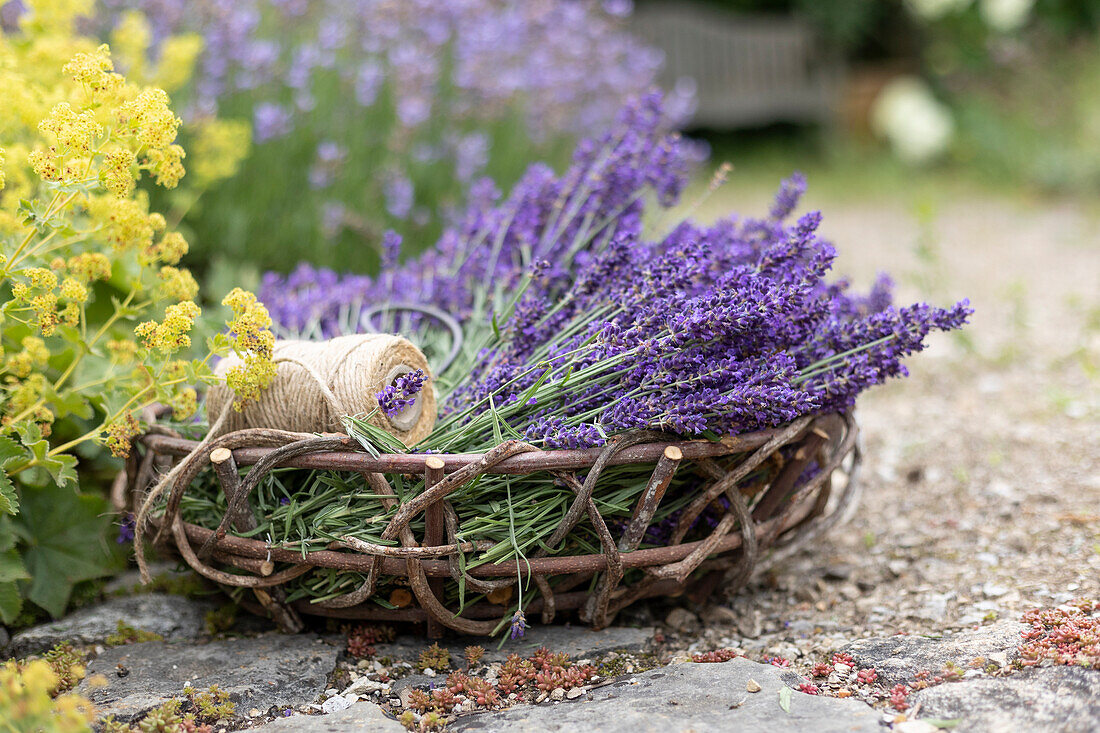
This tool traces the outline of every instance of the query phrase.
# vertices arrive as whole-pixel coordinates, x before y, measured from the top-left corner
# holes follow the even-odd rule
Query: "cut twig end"
[[[436,456],[429,456],[425,461],[425,465],[428,469],[437,470],[442,470],[445,466],[444,460]]]
[[[226,448],[216,448],[210,452],[209,459],[212,464],[219,465],[230,459],[232,456],[232,452]]]
[[[675,461],[679,461],[682,460],[683,456],[682,450],[676,446],[670,445],[665,448],[663,452],[665,458]]]

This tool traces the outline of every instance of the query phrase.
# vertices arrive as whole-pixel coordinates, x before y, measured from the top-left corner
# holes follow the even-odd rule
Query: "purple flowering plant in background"
[[[363,273],[378,270],[381,235],[389,227],[404,233],[413,253],[429,246],[459,210],[468,186],[485,174],[506,187],[517,181],[532,158],[563,162],[579,136],[608,125],[624,101],[654,86],[662,61],[661,53],[639,42],[624,29],[631,3],[590,0],[467,0],[452,3],[420,0],[101,0],[97,23],[105,35],[127,9],[143,10],[153,27],[155,55],[159,39],[184,31],[201,33],[205,43],[194,82],[181,102],[184,116],[211,114],[252,120],[255,149],[237,177],[221,186],[188,215],[196,259],[220,255],[228,265],[244,257],[265,268],[287,272],[301,259]],[[675,122],[686,122],[694,103],[690,94],[676,97]]]

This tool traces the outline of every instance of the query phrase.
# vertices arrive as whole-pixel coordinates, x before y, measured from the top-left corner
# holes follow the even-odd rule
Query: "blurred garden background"
[[[178,187],[164,191],[142,181],[150,202],[191,244],[183,262],[194,271],[216,322],[220,296],[237,284],[256,291],[275,313],[280,290],[317,286],[319,312],[331,307],[336,274],[379,275],[403,259],[432,247],[472,203],[508,192],[533,162],[564,170],[579,140],[600,136],[627,100],[660,87],[672,123],[692,143],[701,173],[679,208],[709,221],[732,212],[764,212],[780,180],[800,169],[810,181],[805,207],[824,210],[823,231],[842,251],[838,269],[866,289],[881,267],[895,272],[902,294],[944,305],[968,295],[976,306],[975,328],[937,344],[945,365],[928,369],[963,392],[1004,395],[1008,386],[1032,385],[1041,421],[1096,420],[1100,345],[1100,207],[1100,0],[529,0],[403,0],[9,0],[0,4],[0,20],[8,49],[36,48],[39,55],[6,55],[0,73],[19,63],[61,67],[41,55],[55,43],[110,43],[117,70],[166,89],[179,116],[188,172]],[[108,513],[106,494],[117,465],[96,443],[82,445],[78,515],[88,520],[76,531],[50,509],[51,475],[31,477],[4,551],[19,556],[22,570],[0,571],[0,585],[29,602],[0,604],[4,622],[21,626],[99,593],[99,581],[125,564],[117,518]],[[19,93],[0,80],[0,134],[13,160],[20,135],[35,125],[8,103]],[[95,420],[77,408],[53,426],[58,436],[83,434]],[[11,169],[0,200],[8,209],[32,183]]]

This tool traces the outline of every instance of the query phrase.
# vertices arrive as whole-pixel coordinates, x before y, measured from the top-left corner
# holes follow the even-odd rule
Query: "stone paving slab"
[[[972,660],[980,657],[1002,668],[1018,656],[1018,648],[1021,642],[1021,632],[1030,627],[1016,621],[1000,621],[978,629],[963,631],[938,637],[906,636],[879,637],[854,641],[842,649],[852,655],[858,668],[873,667],[883,681],[892,684],[911,682],[918,671],[927,670],[936,675],[948,661],[968,669]]]
[[[921,703],[923,718],[955,719],[960,721],[957,730],[973,733],[995,733],[1003,731],[1100,731],[1100,671],[1076,667],[1058,666],[1025,670],[1006,677],[987,677],[940,685],[918,692],[912,699]]]
[[[108,600],[95,606],[77,611],[63,619],[29,628],[15,635],[3,655],[19,658],[45,651],[62,641],[70,641],[79,646],[101,643],[109,636],[115,633],[120,619],[134,628],[158,633],[167,641],[193,640],[205,634],[205,613],[217,607],[213,602],[193,600],[176,595],[157,594],[144,594]]]
[[[253,708],[265,712],[273,706],[301,705],[312,703],[326,688],[327,677],[335,667],[338,649],[309,634],[295,635],[271,634],[257,638],[225,640],[199,645],[175,645],[153,642],[110,648],[88,664],[88,678],[100,673],[108,679],[107,687],[90,688],[87,677],[78,689],[90,697],[102,716],[115,715],[117,719],[125,721],[180,694],[188,682],[200,692],[215,684],[229,692],[238,716],[244,716]]]
[[[739,658],[724,663],[708,664],[687,663],[652,670],[605,687],[595,689],[573,701],[518,707],[499,713],[486,713],[458,719],[448,730],[493,733],[506,731],[543,732],[597,730],[606,733],[658,733],[756,730],[827,733],[880,732],[881,714],[859,701],[807,695],[790,689],[782,680],[780,668]],[[779,691],[790,690],[790,711],[781,708]],[[751,678],[762,688],[752,694],[746,690]]]

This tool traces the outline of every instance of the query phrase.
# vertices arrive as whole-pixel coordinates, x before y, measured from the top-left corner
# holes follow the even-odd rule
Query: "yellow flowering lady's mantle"
[[[56,696],[54,692],[59,686],[59,678],[47,661],[36,659],[24,664],[7,662],[0,666],[0,718],[11,730],[28,731],[42,731],[46,733],[75,733],[89,730],[96,717],[94,708],[90,701],[82,696],[70,693]],[[83,668],[75,671],[78,678],[83,677]]]
[[[265,308],[250,294],[236,288],[224,301],[232,314],[227,333],[209,339],[204,355],[194,359],[195,330],[202,325],[198,282],[180,263],[189,246],[164,215],[152,211],[143,184],[175,189],[186,175],[185,150],[176,142],[181,125],[165,88],[133,82],[118,73],[109,47],[73,33],[74,19],[90,10],[87,0],[31,0],[18,33],[0,35],[0,200],[0,468],[0,549],[17,543],[5,517],[33,504],[24,487],[46,492],[76,481],[74,447],[95,440],[119,456],[129,455],[131,439],[141,431],[143,410],[155,402],[170,407],[176,420],[186,420],[196,411],[199,385],[218,381],[208,363],[215,354],[238,353],[243,364],[227,378],[241,401],[256,398],[273,377],[271,324]],[[26,585],[28,570],[9,552],[0,573],[0,621],[11,622],[19,610],[20,591],[54,614],[62,612],[74,578],[70,568],[51,568],[46,560],[27,568],[45,574]],[[128,14],[118,33],[127,69],[142,80],[158,74],[144,59],[150,35],[141,15]],[[189,71],[200,48],[192,41],[164,44],[165,56]],[[52,496],[63,515],[65,503],[83,499],[67,489]],[[232,173],[224,158],[208,168],[206,183],[217,173]],[[212,141],[233,139],[240,149],[228,161],[243,155],[240,135],[212,134]],[[72,508],[73,522],[88,523],[84,509]],[[170,73],[174,87],[187,80],[178,67]]]
[[[276,374],[273,359],[274,337],[270,329],[272,321],[267,310],[252,293],[236,288],[223,299],[223,305],[232,308],[234,318],[228,327],[233,338],[232,349],[242,355],[243,363],[228,370],[226,376],[227,385],[235,392],[238,398],[234,403],[234,409],[240,410],[244,402],[258,398],[260,392],[270,384]]]
[[[142,366],[129,372],[115,371],[122,361],[109,356],[107,372],[94,382],[118,393],[119,406],[99,405],[107,417],[95,433],[50,451],[62,453],[82,440],[103,435],[115,454],[128,453],[128,437],[137,433],[137,417],[144,406],[157,400],[174,406],[181,420],[196,402],[190,382],[213,380],[205,358],[179,374],[167,374],[167,358],[192,346],[191,333],[202,311],[194,301],[200,287],[188,270],[176,266],[188,247],[180,233],[169,231],[164,216],[148,210],[148,197],[134,188],[145,171],[161,186],[175,187],[184,174],[184,150],[174,142],[181,122],[170,109],[168,94],[158,88],[138,89],[115,72],[108,46],[102,45],[91,52],[77,52],[63,68],[74,83],[70,101],[59,101],[36,127],[46,141],[27,154],[27,162],[44,184],[42,199],[21,202],[18,212],[24,219],[6,233],[0,277],[10,284],[11,298],[2,305],[6,335],[27,332],[60,337],[60,346],[79,346],[69,365],[52,380],[43,378],[49,360],[24,348],[6,359],[0,371],[9,398],[0,417],[5,434],[19,433],[28,420],[45,431],[58,412],[47,409],[81,365],[104,355],[98,344],[123,322],[163,306],[163,318],[140,323],[132,331],[140,346],[134,357]],[[272,379],[270,317],[253,295],[237,288],[224,300],[234,313],[228,344],[244,361],[228,378],[242,400],[254,399]],[[108,319],[94,331],[88,328],[89,285],[95,280],[110,280],[128,293]],[[23,471],[42,462],[32,453],[17,467]]]

